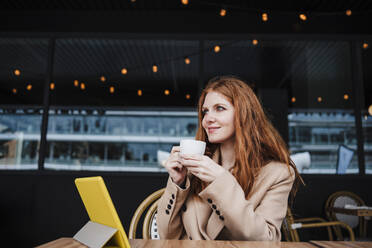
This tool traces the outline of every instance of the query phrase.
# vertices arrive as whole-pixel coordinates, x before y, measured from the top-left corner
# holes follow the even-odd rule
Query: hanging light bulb
[[[55,85],[52,81],[52,83],[50,83],[50,90],[54,90],[55,89]]]
[[[13,75],[20,76],[21,73],[19,69],[15,69],[13,73],[15,74]]]
[[[140,89],[138,89],[137,94],[138,96],[142,96],[142,90]]]
[[[226,17],[226,9],[223,9],[223,7],[220,11],[220,16],[224,17],[225,15]]]
[[[105,76],[101,76],[100,79],[101,82],[105,82],[106,80]]]
[[[187,5],[188,4],[188,0],[181,0],[181,2],[183,5]]]
[[[351,16],[352,15],[352,11],[349,9],[347,10],[345,11],[347,12],[345,12],[347,16]]]
[[[170,93],[170,92],[167,88],[164,92],[165,95],[169,95]]]
[[[13,88],[12,91],[13,94],[16,94],[17,93],[17,89],[15,88]]]
[[[185,98],[186,96],[186,99],[190,99],[191,95],[190,97],[190,94],[186,94]]]
[[[32,88],[32,84],[28,84],[26,88],[26,89],[30,91]]]
[[[258,43],[258,40],[254,39],[253,41],[252,39],[252,44],[255,45],[259,44]]]
[[[302,21],[306,21],[307,20],[307,16],[305,14],[301,13],[299,16],[299,17]]]
[[[80,86],[81,90],[85,90],[86,88],[85,83],[81,83]]]
[[[368,113],[372,116],[372,104],[371,104],[368,109]]]
[[[78,80],[74,80],[74,86],[77,87],[79,86],[79,81]]]
[[[221,50],[220,46],[216,45],[215,47],[214,45],[214,52],[217,53]]]
[[[263,13],[262,15],[262,19],[264,22],[268,21],[268,14],[267,13]]]
[[[190,64],[191,61],[190,60],[188,57],[185,57],[184,62],[185,60],[185,64]]]
[[[363,48],[366,49],[367,49],[369,45],[367,45],[369,44],[365,42],[364,44],[363,42]]]
[[[158,70],[158,66],[157,65],[154,65],[153,64],[152,69],[155,74]]]
[[[318,102],[322,102],[322,97],[318,97],[317,100]]]
[[[296,102],[296,98],[294,97],[292,97],[291,100],[292,103]]]
[[[127,70],[126,68],[122,68],[121,73],[121,74],[126,75],[128,71]]]
[[[114,86],[110,86],[109,90],[111,94],[113,94],[115,90]]]
[[[348,100],[349,99],[349,95],[348,94],[344,94],[344,100]]]

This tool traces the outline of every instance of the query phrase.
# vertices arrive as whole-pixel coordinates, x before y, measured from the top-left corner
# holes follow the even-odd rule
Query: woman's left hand
[[[188,171],[197,177],[201,180],[205,182],[211,182],[215,180],[218,176],[224,173],[225,169],[210,158],[210,157],[203,155],[180,154],[179,157],[179,163],[186,167]]]

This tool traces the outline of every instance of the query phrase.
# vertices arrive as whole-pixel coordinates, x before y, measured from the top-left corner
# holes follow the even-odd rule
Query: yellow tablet
[[[87,212],[91,221],[108,226],[114,228],[118,230],[113,237],[115,244],[122,248],[131,248],[126,234],[120,220],[112,201],[108,191],[106,187],[102,177],[93,177],[79,178],[75,179],[75,184],[78,190]]]

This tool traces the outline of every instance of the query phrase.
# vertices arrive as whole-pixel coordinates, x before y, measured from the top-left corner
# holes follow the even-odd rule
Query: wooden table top
[[[225,241],[185,240],[154,240],[135,239],[129,240],[132,248],[175,248],[215,248],[232,247],[237,248],[241,247],[248,248],[254,248],[258,247],[263,248],[313,248],[317,247],[305,242],[274,242],[252,241]],[[37,248],[86,248],[88,247],[77,241],[72,238],[61,238],[36,247]]]
[[[130,241],[131,248],[206,248],[244,248],[285,248],[344,248],[372,248],[372,242],[361,242],[339,241],[321,241],[299,242],[279,242],[257,241],[227,241],[183,240],[154,240],[134,239]],[[77,241],[72,238],[62,238],[55,240],[37,247],[35,248],[86,248],[88,247]]]
[[[264,248],[313,248],[317,247],[306,242],[285,242],[251,241],[230,241],[192,240],[151,240],[133,239],[135,240],[130,240],[131,248],[165,248],[169,247],[184,248],[223,248],[227,247],[236,248],[242,247],[247,248],[257,248],[255,247]]]
[[[354,242],[348,241],[310,241],[310,243],[317,246],[317,247],[328,248],[347,248],[345,247],[352,248],[371,248],[372,246],[372,242],[360,242],[352,241]]]

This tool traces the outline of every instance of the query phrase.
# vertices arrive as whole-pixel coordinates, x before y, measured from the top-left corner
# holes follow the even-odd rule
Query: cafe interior
[[[154,207],[149,210],[166,185],[168,174],[161,164],[168,151],[182,139],[195,137],[198,121],[196,108],[199,95],[210,78],[223,75],[234,75],[244,79],[258,96],[268,117],[284,139],[303,181],[296,195],[289,203],[288,212],[282,226],[282,242],[344,241],[361,241],[367,248],[372,242],[372,179],[372,2],[367,0],[312,1],[234,0],[160,0],[50,1],[2,0],[0,4],[0,212],[1,246],[33,247],[66,237],[71,238],[90,220],[74,182],[75,178],[97,176],[103,177],[128,239],[159,239],[146,213],[154,214]],[[314,242],[315,247],[324,247]]]

